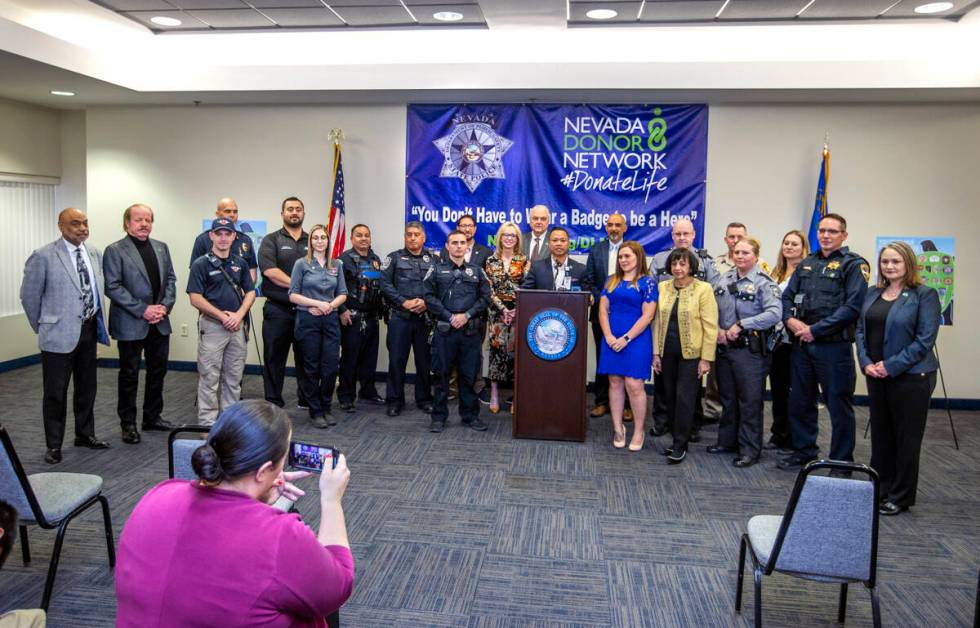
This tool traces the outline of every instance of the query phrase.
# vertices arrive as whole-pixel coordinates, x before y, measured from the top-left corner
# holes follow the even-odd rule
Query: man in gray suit
[[[47,450],[44,459],[48,464],[58,464],[62,459],[61,448],[64,436],[67,411],[67,392],[70,381],[74,375],[75,446],[104,449],[110,445],[95,438],[93,409],[97,390],[96,355],[97,343],[109,344],[103,305],[103,277],[101,256],[97,248],[84,246],[89,234],[87,215],[77,208],[66,208],[59,214],[58,223],[63,237],[34,251],[26,262],[20,294],[21,302],[32,329],[38,334],[41,353],[43,388],[43,417]]]
[[[123,219],[126,236],[106,248],[104,256],[104,271],[107,295],[111,301],[109,316],[109,333],[117,342],[119,350],[118,401],[117,409],[121,424],[123,443],[138,444],[141,438],[136,426],[137,396],[141,358],[146,360],[146,384],[143,407],[142,430],[168,431],[175,426],[161,418],[163,407],[163,389],[169,353],[169,340],[172,330],[168,315],[176,302],[175,273],[168,247],[165,243],[150,238],[154,220],[152,208],[142,204],[134,204],[124,211]]]
[[[522,253],[528,257],[530,263],[550,257],[549,239],[550,211],[545,205],[536,205],[529,211],[529,221],[531,228],[531,232],[522,237]]]

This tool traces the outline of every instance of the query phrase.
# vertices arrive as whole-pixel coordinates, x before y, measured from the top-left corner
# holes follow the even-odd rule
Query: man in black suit
[[[467,214],[462,216],[457,220],[456,225],[457,230],[464,234],[466,238],[466,247],[465,262],[473,264],[484,270],[485,261],[492,255],[492,250],[488,247],[475,241],[475,236],[477,228],[476,222],[472,215]],[[450,259],[446,246],[444,246],[440,253],[440,257],[444,262]]]
[[[598,318],[599,298],[609,276],[615,273],[619,249],[626,231],[626,218],[621,214],[611,214],[607,219],[605,226],[608,238],[600,241],[591,250],[586,263],[587,275],[592,285],[593,302],[589,312],[595,348],[596,361],[598,362],[601,344],[604,340]],[[608,413],[608,395],[609,383],[607,375],[595,374],[594,392],[595,402],[590,416],[600,417]],[[623,419],[628,421],[632,419],[632,412],[627,398]]]
[[[108,246],[104,254],[104,272],[107,295],[111,301],[109,316],[109,333],[117,341],[120,359],[118,382],[118,409],[123,441],[128,444],[140,443],[141,438],[136,426],[137,402],[140,363],[145,357],[146,369],[146,384],[143,407],[142,430],[168,431],[175,426],[162,419],[164,379],[166,375],[172,327],[168,316],[176,303],[175,272],[167,244],[149,237],[153,227],[154,217],[152,209],[144,204],[134,204],[125,210],[123,220],[127,236]]]
[[[569,234],[564,228],[555,226],[549,233],[549,239],[550,257],[533,262],[530,270],[526,276],[522,285],[523,289],[531,289],[569,291],[591,291],[592,284],[585,265],[568,257],[569,243]]]
[[[522,237],[522,252],[532,263],[538,260],[546,259],[549,254],[548,241],[550,218],[550,211],[545,205],[536,205],[529,211],[529,223],[531,227],[531,231]]]

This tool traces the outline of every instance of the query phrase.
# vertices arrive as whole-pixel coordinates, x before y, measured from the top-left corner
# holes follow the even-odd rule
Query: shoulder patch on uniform
[[[860,265],[860,269],[863,276],[866,282],[870,282],[870,265],[866,262],[862,262]]]
[[[770,283],[770,290],[773,296],[778,299],[781,298],[782,293],[778,285],[774,283]]]
[[[394,255],[390,254],[383,260],[381,267],[384,271],[385,270],[390,266],[392,262],[393,256]]]

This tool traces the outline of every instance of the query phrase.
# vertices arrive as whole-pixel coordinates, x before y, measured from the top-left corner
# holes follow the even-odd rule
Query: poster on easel
[[[917,267],[924,284],[937,290],[940,300],[942,324],[951,326],[953,322],[955,247],[955,237],[885,236],[878,236],[876,240],[876,251],[880,252],[889,242],[897,241],[907,243],[912,249],[916,256]],[[878,267],[875,263],[875,280],[877,279]]]

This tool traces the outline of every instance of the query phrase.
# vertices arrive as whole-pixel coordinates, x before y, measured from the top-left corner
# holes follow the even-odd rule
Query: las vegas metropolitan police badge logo
[[[434,141],[434,145],[444,155],[444,162],[439,176],[445,178],[460,178],[472,194],[484,179],[504,179],[505,175],[502,157],[513,146],[513,141],[501,136],[488,124],[481,122],[465,122],[457,125],[450,134]]]
[[[559,309],[546,309],[540,311],[532,317],[527,329],[527,341],[532,353],[541,359],[551,361],[559,360],[570,354],[576,343],[577,334],[573,321],[568,313]]]

